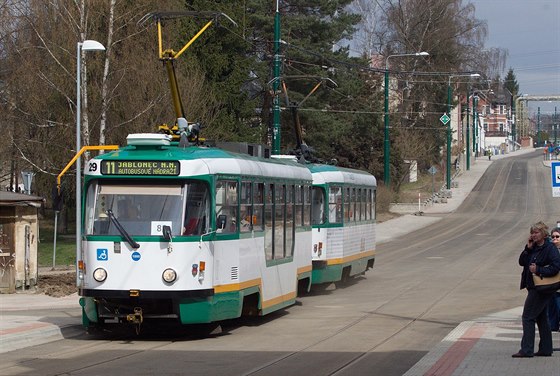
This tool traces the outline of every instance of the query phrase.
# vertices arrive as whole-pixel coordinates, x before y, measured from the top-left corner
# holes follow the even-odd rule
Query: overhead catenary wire
[[[345,110],[327,109],[305,108],[298,109],[303,112],[313,112],[338,113],[361,114],[384,114],[384,111],[378,111],[356,110]],[[405,114],[417,114],[436,115],[440,115],[441,117],[442,112],[428,111],[406,111]],[[282,110],[286,110],[289,108],[281,107]]]
[[[282,45],[288,49],[293,49],[305,54],[320,59],[322,63],[307,62],[291,58],[286,52],[283,55],[282,63],[285,68],[293,69],[301,74],[305,74],[306,72],[295,67],[295,65],[314,67],[324,70],[336,69],[338,67],[344,67],[350,70],[357,70],[362,72],[378,74],[385,74],[386,69],[373,67],[328,57],[320,53],[306,49],[285,41],[281,41]],[[402,78],[403,75],[423,77],[447,77],[456,73],[467,74],[480,73],[475,71],[453,72],[429,71],[420,71],[416,70],[412,71],[389,69],[389,74],[399,82],[442,84],[447,84],[447,79],[443,80],[434,79],[430,80],[411,80],[406,78]],[[383,115],[384,111],[352,110],[320,109],[307,108],[299,108],[300,112],[343,113]],[[224,25],[219,25],[221,26],[253,47],[258,48],[264,44],[272,44],[272,41],[266,40],[257,44]],[[439,106],[446,106],[446,103],[433,102],[429,102],[407,98],[402,98],[402,102],[413,103],[421,103]],[[442,111],[419,111],[415,112],[407,111],[407,114],[434,115],[440,115]],[[335,88],[329,88],[332,92],[345,98],[349,97],[350,94],[346,94]],[[397,89],[389,88],[394,93],[401,92]],[[361,103],[366,107],[370,105],[369,103]],[[285,106],[280,110],[285,111]]]

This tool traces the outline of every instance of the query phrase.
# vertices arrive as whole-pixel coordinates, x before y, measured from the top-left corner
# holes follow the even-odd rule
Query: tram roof
[[[316,184],[339,183],[353,184],[371,186],[377,186],[376,178],[368,172],[359,170],[324,164],[308,164],[307,166],[312,173],[313,177],[313,183]]]
[[[96,159],[105,160],[128,161],[178,161],[180,165],[180,176],[194,176],[218,174],[226,174],[246,176],[261,176],[312,181],[312,175],[307,167],[291,160],[254,157],[249,155],[236,153],[213,147],[199,146],[179,147],[173,144],[168,146],[127,146],[115,151],[98,156]],[[100,171],[88,174],[91,175],[101,175]]]

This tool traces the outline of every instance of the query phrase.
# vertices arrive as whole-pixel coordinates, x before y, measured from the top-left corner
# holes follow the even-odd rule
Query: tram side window
[[[106,217],[104,222],[103,220],[103,225],[100,224],[99,217],[100,217],[99,212],[102,211],[104,216],[106,216],[105,212],[105,208],[101,205],[95,205],[97,199],[101,200],[102,196],[98,198],[98,185],[94,182],[88,186],[87,194],[85,212],[85,234],[93,234],[97,232],[101,232],[106,233],[109,222]],[[103,226],[103,229],[99,228]],[[94,227],[96,231],[94,231]]]
[[[363,187],[362,192],[362,203],[364,210],[364,220],[366,221],[371,219],[370,212],[369,198],[368,193],[369,195],[369,189]]]
[[[356,195],[357,193],[356,200],[357,216],[356,220],[358,221],[362,221],[364,218],[363,208],[362,201],[362,189],[358,188],[357,190],[356,188]]]
[[[304,211],[303,222],[304,226],[310,226],[311,224],[311,186],[304,186],[303,188],[304,202]]]
[[[371,219],[370,216],[369,211],[370,207],[368,204],[368,189],[364,188],[363,190],[362,188],[362,203],[364,214],[363,220],[367,220]]]
[[[371,203],[372,219],[376,220],[376,191],[374,188],[371,192],[370,197]]]
[[[294,204],[295,216],[295,226],[298,227],[303,226],[304,224],[303,220],[304,216],[304,211],[303,204],[304,200],[303,191],[303,186],[299,185],[296,185],[294,189],[295,189],[295,200]]]
[[[222,180],[218,180],[216,184],[216,209],[217,223],[219,222],[217,218],[225,218],[225,223],[222,229],[218,228],[217,230],[222,233],[233,233],[237,231],[238,205],[238,183],[234,181]],[[219,217],[224,216],[226,217]]]
[[[374,209],[373,200],[373,196],[374,192],[372,189],[368,189],[367,195],[368,209],[368,218],[369,220],[373,220],[374,218],[374,212],[373,207]]]
[[[287,185],[286,188],[286,210],[285,233],[285,248],[284,253],[287,258],[293,255],[294,235],[295,230],[294,217],[294,191],[295,193],[294,185]]]
[[[320,224],[324,224],[324,213],[325,193],[323,189],[319,187],[312,187],[312,215],[311,220],[314,225]]]
[[[253,214],[252,223],[254,231],[263,231],[264,227],[264,207],[265,189],[263,183],[255,183],[255,193],[253,199]]]
[[[338,186],[330,186],[329,189],[329,223],[342,223],[342,188]]]
[[[363,190],[362,188],[362,205],[364,209],[364,220],[368,220],[370,219],[368,201],[368,189],[364,188]]]
[[[265,237],[264,235],[265,243],[265,252],[266,260],[272,260],[274,257],[273,237],[274,231],[274,190],[275,186],[272,184],[266,184],[266,192],[264,210],[264,215]]]
[[[357,195],[356,188],[352,188],[352,199],[351,204],[352,216],[352,220],[355,221],[357,220],[357,214],[358,214],[356,202],[357,200]]]
[[[277,185],[275,192],[275,211],[274,234],[274,258],[279,259],[285,257],[285,237],[284,231],[286,220],[286,210],[285,203],[286,185]]]
[[[344,191],[344,222],[349,223],[352,218],[351,213],[352,215],[351,208],[351,204],[350,206],[351,200],[351,192],[350,188],[346,187]]]
[[[251,201],[253,196],[253,187],[251,182],[241,182],[241,196],[240,207],[241,211],[240,222],[240,232],[250,232],[252,229],[253,218],[252,205]]]
[[[187,195],[185,217],[182,234],[187,236],[192,235],[201,235],[207,232],[209,228],[209,195],[207,186],[202,183],[191,183],[186,185],[187,191]]]

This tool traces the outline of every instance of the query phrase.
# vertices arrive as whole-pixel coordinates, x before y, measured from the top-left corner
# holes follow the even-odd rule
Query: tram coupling
[[[128,314],[127,315],[127,322],[138,325],[142,324],[143,320],[143,312],[141,307],[135,307],[134,309],[134,313]]]

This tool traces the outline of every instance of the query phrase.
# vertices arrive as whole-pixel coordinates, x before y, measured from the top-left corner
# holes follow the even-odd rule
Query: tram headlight
[[[106,280],[107,276],[107,272],[105,269],[101,268],[98,268],[94,270],[93,274],[93,278],[98,282],[102,282]]]
[[[171,283],[175,281],[177,277],[175,270],[168,268],[163,271],[162,276],[163,280],[168,283]]]

